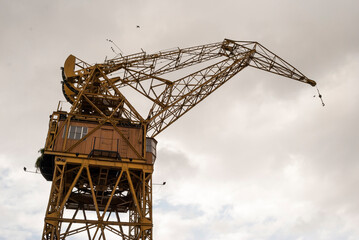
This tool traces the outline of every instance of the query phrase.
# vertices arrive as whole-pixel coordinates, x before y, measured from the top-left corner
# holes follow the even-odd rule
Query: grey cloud
[[[59,68],[70,53],[90,63],[99,62],[114,55],[106,38],[113,39],[125,54],[139,52],[142,48],[149,52],[176,47],[184,47],[220,41],[225,37],[240,40],[257,40],[316,81],[327,105],[322,108],[314,88],[254,69],[246,69],[206,99],[158,137],[159,145],[158,159],[155,166],[154,181],[167,181],[168,185],[153,190],[157,209],[165,209],[165,202],[180,206],[196,206],[201,213],[185,220],[179,212],[172,214],[160,210],[155,219],[156,240],[182,235],[182,239],[199,238],[204,231],[219,239],[356,239],[359,235],[356,225],[359,214],[357,187],[359,166],[357,162],[358,130],[357,89],[359,32],[356,25],[359,21],[358,3],[354,1],[236,1],[157,1],[108,1],[101,3],[81,1],[72,2],[35,0],[37,1],[2,1],[0,12],[1,45],[0,71],[2,75],[0,93],[1,138],[0,151],[2,158],[0,172],[8,175],[2,175],[1,214],[0,221],[8,227],[2,230],[5,239],[39,239],[50,185],[44,180],[18,174],[24,165],[31,168],[45,140],[49,114],[56,108],[58,100],[63,100],[60,85],[61,77]],[[21,228],[25,221],[38,222],[37,226]],[[23,192],[24,202],[15,202],[18,191]],[[31,207],[24,212],[19,205],[24,203]],[[227,231],[216,230],[214,226],[224,226]],[[194,228],[200,229],[197,236],[192,234]]]

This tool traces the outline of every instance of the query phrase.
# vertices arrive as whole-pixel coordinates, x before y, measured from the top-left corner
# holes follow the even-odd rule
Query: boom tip
[[[313,80],[309,79],[306,79],[306,82],[312,86],[314,86],[312,87],[316,86],[317,83]]]

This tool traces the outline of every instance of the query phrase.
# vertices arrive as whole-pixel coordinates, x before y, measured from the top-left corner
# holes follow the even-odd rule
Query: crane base
[[[108,239],[112,236],[122,239],[131,239],[152,240],[152,181],[153,165],[148,164],[90,159],[85,159],[70,157],[56,156],[54,160],[54,170],[51,190],[46,215],[42,239],[66,239],[75,234],[90,239]]]

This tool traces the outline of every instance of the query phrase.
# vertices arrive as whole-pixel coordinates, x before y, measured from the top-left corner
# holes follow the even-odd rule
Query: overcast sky
[[[0,0],[0,70],[1,76],[0,99],[0,239],[40,239],[51,184],[37,174],[26,173],[21,169],[25,166],[31,170],[46,138],[49,116],[56,108],[59,100],[63,100],[60,69],[68,55],[72,54],[90,63],[102,62],[105,58],[114,56],[107,38],[113,40],[125,54],[137,53],[143,49],[149,53],[175,47],[186,47],[221,41],[225,38],[257,41],[286,60],[308,77],[316,81],[326,104],[323,108],[314,87],[255,69],[245,69],[157,137],[158,142],[158,157],[155,165],[154,182],[167,181],[166,186],[154,186],[154,240],[177,239],[243,240],[262,239],[277,240],[338,239],[359,240],[359,162],[358,158],[359,86],[359,1],[303,0],[299,1],[283,0],[244,1],[240,0],[185,0],[181,1],[159,0],[86,1]]]

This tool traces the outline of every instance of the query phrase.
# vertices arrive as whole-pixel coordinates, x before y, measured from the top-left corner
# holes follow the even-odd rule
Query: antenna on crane
[[[115,59],[118,55],[122,56],[123,54],[123,52],[118,46],[115,42],[110,39],[107,39],[105,40],[113,44],[120,52],[121,53],[117,53],[114,49],[113,47],[110,47],[112,51],[116,54]]]
[[[166,185],[166,184],[165,180],[163,183],[154,183],[151,185],[162,185],[160,186]]]
[[[36,170],[37,171],[31,171],[26,169],[28,168],[24,167],[23,166],[23,170],[27,173],[28,173],[40,174],[41,173]]]

